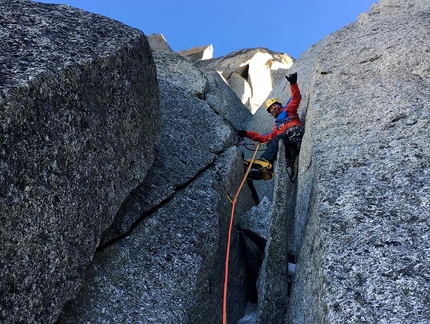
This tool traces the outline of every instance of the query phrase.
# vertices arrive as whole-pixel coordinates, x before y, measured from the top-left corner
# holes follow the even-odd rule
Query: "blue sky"
[[[173,51],[185,50],[197,46],[214,45],[214,57],[220,57],[240,49],[259,47],[265,47],[274,51],[286,53],[298,59],[301,54],[324,37],[348,24],[356,21],[359,14],[368,10],[378,0],[298,0],[294,1],[280,0],[219,0],[213,1],[193,0],[52,0],[42,0],[48,3],[64,3],[88,11],[109,17],[141,30],[148,36],[154,33],[162,33]]]

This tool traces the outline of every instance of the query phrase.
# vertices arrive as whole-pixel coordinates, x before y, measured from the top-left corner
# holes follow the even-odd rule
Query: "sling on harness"
[[[273,168],[272,164],[268,161],[264,160],[254,160],[251,165],[251,168],[248,175],[248,178],[252,180],[269,180],[272,178],[273,174]],[[252,160],[248,159],[244,161],[244,166],[247,170]]]

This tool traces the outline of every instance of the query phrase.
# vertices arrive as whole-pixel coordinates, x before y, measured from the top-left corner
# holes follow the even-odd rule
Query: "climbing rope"
[[[240,185],[236,193],[232,202],[232,208],[231,212],[230,223],[228,232],[227,247],[226,251],[225,268],[224,291],[223,300],[223,304],[222,323],[227,324],[227,296],[228,276],[229,260],[231,240],[231,236],[233,225],[234,216],[235,208],[239,194],[242,188],[245,183],[253,162],[255,159],[258,149],[261,144],[257,144],[253,155]]]

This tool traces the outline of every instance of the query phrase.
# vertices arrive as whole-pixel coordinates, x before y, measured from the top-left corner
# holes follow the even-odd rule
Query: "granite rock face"
[[[63,5],[52,5],[26,1],[1,1],[0,6],[0,70],[0,264],[0,323],[53,323],[66,302],[75,296],[80,287],[85,271],[92,258],[103,231],[109,226],[121,204],[133,188],[141,183],[154,158],[153,149],[160,137],[159,91],[156,76],[156,68],[147,40],[143,33],[112,20]]]
[[[148,217],[142,220],[128,237],[118,241],[97,254],[87,273],[86,282],[77,299],[69,303],[60,317],[58,323],[83,323],[95,321],[101,323],[216,323],[221,319],[223,268],[227,224],[231,203],[221,194],[228,190],[234,190],[242,176],[237,171],[241,166],[240,151],[233,147],[220,155],[213,165],[196,177],[190,184],[171,195],[171,199],[159,207]],[[246,304],[245,282],[246,278],[237,249],[239,245],[235,234],[231,265],[232,273],[229,288],[229,318],[236,321],[240,318]],[[239,209],[239,214],[250,208],[243,199]]]
[[[233,125],[241,126],[252,115],[217,75],[204,73],[183,57],[157,45],[153,48],[160,91],[160,108],[162,119],[162,137],[155,149],[155,160],[145,179],[124,202],[111,227],[103,235],[103,249],[96,254],[94,261],[88,270],[83,288],[77,298],[69,303],[60,316],[58,323],[79,323],[94,320],[103,322],[212,323],[221,320],[222,298],[225,253],[231,206],[228,196],[236,191],[243,174],[242,154],[233,144]],[[247,300],[247,276],[239,242],[239,232],[236,226],[241,217],[254,203],[249,190],[245,187],[238,206],[231,252],[228,314],[233,322],[242,316]],[[228,102],[229,97],[236,99]]]
[[[288,215],[287,211],[288,203],[285,193],[291,191],[292,184],[289,180],[286,168],[285,155],[285,150],[283,143],[279,143],[280,149],[278,153],[278,166],[275,177],[275,184],[272,208],[268,214],[269,216],[268,226],[269,234],[265,249],[264,257],[257,281],[258,304],[256,315],[256,323],[260,324],[269,323],[281,323],[287,311],[286,302],[288,299],[288,265],[288,254],[287,235]]]
[[[1,4],[0,23],[17,36],[8,38],[0,62],[4,78],[0,100],[1,150],[1,203],[2,230],[0,310],[1,322],[12,323],[22,320],[38,323],[54,323],[63,304],[79,293],[62,311],[57,323],[113,322],[215,323],[221,321],[223,267],[231,205],[230,199],[243,177],[242,153],[233,143],[233,127],[268,132],[274,120],[262,107],[252,116],[216,70],[218,59],[193,62],[173,52],[162,37],[150,38],[152,54],[142,33],[105,18],[65,6],[42,5],[25,1],[8,1]],[[328,36],[302,54],[290,70],[276,76],[269,95],[285,103],[291,95],[284,75],[297,71],[302,97],[299,113],[306,129],[299,160],[299,174],[296,185],[289,182],[281,145],[273,180],[254,183],[262,202],[255,209],[251,191],[246,185],[240,196],[232,238],[228,298],[229,322],[235,323],[244,313],[247,298],[256,303],[256,323],[426,323],[429,318],[429,242],[430,152],[429,127],[430,5],[427,0],[382,0],[352,24]],[[30,37],[36,25],[57,36],[48,26],[57,24],[63,33],[78,20],[83,29],[89,20],[98,46],[85,46],[88,34],[68,35],[82,45],[74,52],[55,37]],[[233,78],[246,75],[247,49],[224,58],[235,66]],[[298,263],[292,283],[287,267],[290,260]],[[38,43],[30,47],[17,46],[14,39]],[[103,232],[102,244],[81,280]],[[112,28],[107,42],[97,27]],[[47,59],[30,52],[47,47]],[[26,60],[14,60],[11,51],[25,55]],[[58,49],[67,48],[57,59]],[[21,21],[12,26],[3,22]]]
[[[170,47],[165,38],[164,35],[160,34],[152,34],[148,36],[148,41],[152,50],[155,51],[164,51],[173,52],[173,51]]]
[[[276,237],[285,235],[285,242],[280,243],[278,250],[286,249],[297,261],[296,273],[287,297],[278,307],[280,314],[287,309],[284,320],[272,318],[274,322],[297,323],[427,323],[430,317],[429,304],[429,251],[430,143],[429,128],[430,108],[429,75],[430,57],[430,4],[426,1],[381,1],[371,7],[370,12],[361,14],[356,22],[328,36],[304,53],[287,73],[298,72],[298,82],[302,95],[299,114],[306,128],[301,150],[297,185],[286,188],[276,186],[283,165],[275,165],[276,175],[273,180],[257,184],[257,192],[271,198],[273,193],[273,208],[284,208],[288,220],[279,228],[270,226],[270,233]],[[286,262],[274,263],[267,244],[259,279],[259,299],[257,307],[257,322],[266,320],[265,315],[275,316],[268,300],[276,296],[278,286],[271,286],[271,282],[285,283]],[[273,126],[273,118],[261,107],[246,128],[264,132]],[[268,97],[278,97],[284,104],[291,95],[287,81],[281,78]],[[279,221],[274,210],[268,210],[270,222]],[[285,198],[284,204],[278,199],[279,195]],[[274,267],[267,271],[269,263]]]
[[[430,6],[428,1],[380,1],[354,23],[325,38],[302,55],[292,69],[299,73],[299,84],[306,95],[300,109],[306,113],[306,132],[300,157],[300,167],[291,248],[298,257],[297,271],[293,284],[286,323],[425,323],[430,319],[429,301],[429,254],[430,140],[429,131],[430,105],[430,37]]]
[[[135,222],[149,213],[156,206],[169,199],[176,190],[183,187],[211,164],[223,150],[232,145],[233,137],[232,127],[225,123],[225,119],[238,127],[243,125],[245,121],[250,119],[251,115],[222,81],[215,82],[219,76],[210,75],[207,77],[189,61],[174,52],[164,51],[155,51],[153,55],[157,65],[157,74],[161,95],[160,107],[162,119],[162,133],[160,142],[156,149],[155,161],[143,183],[137,187],[124,203],[117,215],[113,225],[103,234],[102,245],[129,231]],[[227,103],[222,103],[227,99],[232,99]],[[208,97],[208,100],[200,99]]]

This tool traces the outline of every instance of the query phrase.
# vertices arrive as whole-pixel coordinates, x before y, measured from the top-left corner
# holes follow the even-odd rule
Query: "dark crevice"
[[[175,192],[167,198],[147,211],[142,214],[135,221],[131,226],[129,230],[119,235],[113,239],[97,247],[96,252],[100,252],[117,242],[129,236],[140,223],[142,221],[170,202],[174,198],[177,193],[181,191],[187,187],[193,182],[203,173],[212,167],[217,159],[219,155],[224,151],[217,153],[217,157],[215,157],[213,161],[199,171],[195,176],[191,178],[186,182],[178,186],[174,187]]]
[[[236,73],[240,75],[241,77],[247,81],[249,81],[249,66],[248,64],[244,66],[242,66],[236,69]]]
[[[239,236],[240,242],[240,248],[242,252],[245,262],[246,278],[246,291],[248,300],[252,303],[258,303],[258,295],[257,284],[259,272],[263,261],[264,251],[267,241],[251,231],[246,229],[240,228]],[[249,240],[253,242],[259,249],[249,249]]]
[[[359,64],[363,64],[373,62],[383,57],[381,56],[383,55],[376,55],[370,58],[359,62]]]
[[[258,205],[260,202],[259,198],[258,193],[254,185],[254,183],[251,179],[247,179],[247,183],[252,195],[252,197],[256,205]]]

